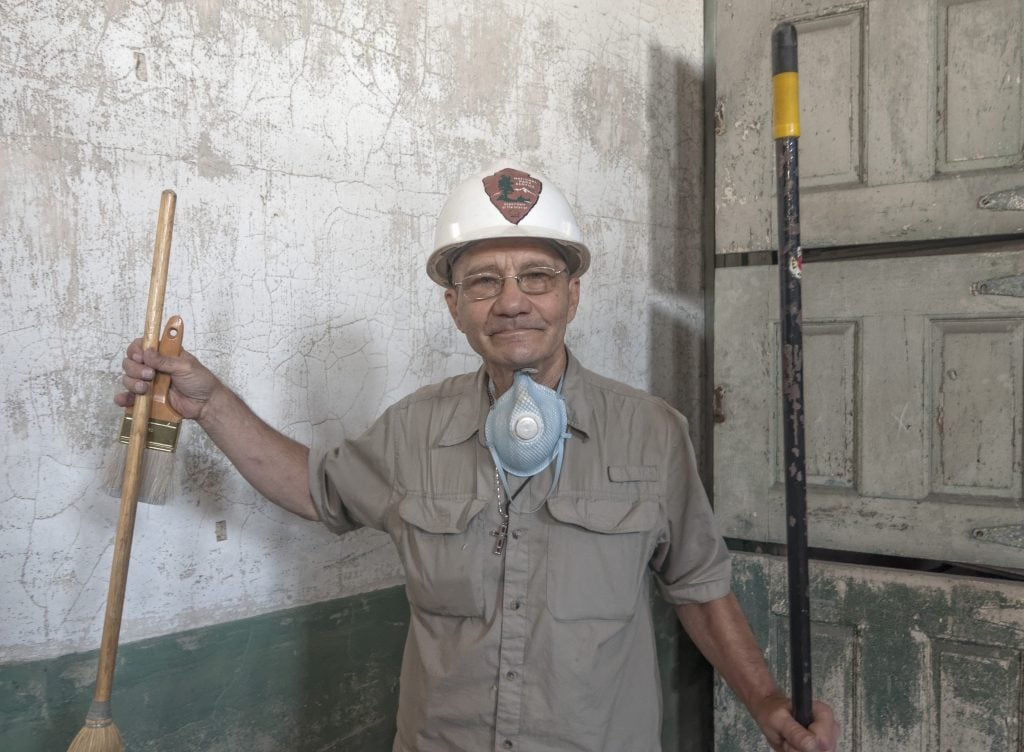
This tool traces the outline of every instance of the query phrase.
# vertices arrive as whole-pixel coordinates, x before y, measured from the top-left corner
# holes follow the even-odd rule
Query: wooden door
[[[811,547],[843,553],[815,563],[812,599],[816,686],[838,707],[845,726],[843,750],[1021,749],[1020,633],[1024,604],[1016,582],[920,573],[919,569],[974,571],[1016,577],[1024,568],[1024,88],[1024,4],[1018,0],[871,0],[834,5],[816,0],[774,0],[762,3],[718,2],[716,12],[716,238],[714,382],[722,401],[714,436],[714,502],[723,531],[744,549],[786,541],[781,466],[777,273],[768,253],[776,247],[773,143],[771,139],[770,32],[779,20],[793,21],[799,33],[801,104],[801,235],[808,256],[803,279],[808,502]],[[782,563],[750,554],[737,569],[736,586],[785,682]],[[716,735],[719,750],[766,749],[723,690],[718,707]],[[893,557],[903,568],[850,573],[836,558]],[[878,698],[898,696],[905,704],[895,717]],[[1005,702],[993,699],[995,687],[1008,688]]]

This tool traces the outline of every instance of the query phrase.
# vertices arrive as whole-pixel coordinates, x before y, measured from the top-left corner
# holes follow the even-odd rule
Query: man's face
[[[553,289],[539,296],[522,293],[514,279],[506,279],[497,297],[477,301],[469,300],[459,287],[446,290],[445,298],[457,328],[465,334],[470,345],[483,359],[499,393],[510,386],[514,371],[527,367],[538,369],[535,380],[552,388],[557,384],[565,365],[564,337],[567,324],[574,318],[579,300],[579,278],[568,279],[564,272],[555,278]],[[469,275],[484,272],[505,276],[515,275],[532,267],[548,267],[565,270],[566,265],[562,257],[542,240],[515,238],[479,241],[463,252],[453,266],[452,279],[456,284]]]

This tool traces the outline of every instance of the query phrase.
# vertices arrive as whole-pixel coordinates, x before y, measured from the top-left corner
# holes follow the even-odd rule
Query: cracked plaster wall
[[[702,4],[669,0],[559,0],[491,3],[387,0],[203,2],[0,0],[0,317],[2,470],[0,474],[0,662],[18,661],[95,648],[99,641],[117,508],[100,481],[120,415],[111,400],[125,343],[141,331],[159,195],[165,187],[177,190],[178,206],[165,312],[186,319],[185,343],[271,423],[304,442],[326,442],[360,432],[387,405],[420,385],[476,367],[476,358],[448,320],[441,294],[422,272],[436,213],[452,185],[503,155],[524,162],[560,186],[575,206],[595,257],[569,343],[590,368],[673,398],[696,419],[702,311],[699,267]],[[125,642],[400,583],[398,563],[385,536],[363,530],[341,539],[278,510],[251,492],[197,428],[187,425],[174,464],[173,492],[163,505],[140,505],[122,631]]]

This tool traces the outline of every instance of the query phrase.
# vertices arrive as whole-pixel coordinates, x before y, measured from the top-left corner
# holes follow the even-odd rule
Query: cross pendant
[[[508,522],[503,522],[496,530],[491,531],[490,535],[496,539],[492,553],[495,555],[501,555],[507,540]]]

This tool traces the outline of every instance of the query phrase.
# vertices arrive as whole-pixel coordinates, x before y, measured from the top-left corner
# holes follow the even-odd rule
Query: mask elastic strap
[[[547,500],[555,490],[559,480],[564,457],[565,442],[572,436],[567,430],[559,439],[559,443],[556,451],[554,477],[542,504],[547,502]]]
[[[572,437],[568,429],[559,437],[555,453],[555,467],[552,482],[547,492],[544,497],[538,505],[532,509],[526,511],[525,513],[530,514],[536,513],[540,508],[544,506],[556,488],[560,477],[564,456],[565,441]],[[556,393],[559,399],[564,403],[564,398],[562,395],[562,391],[565,375],[564,370],[556,389]]]
[[[567,428],[559,438],[556,451],[554,476],[550,487],[541,505],[547,501],[555,489],[559,480],[564,456],[565,441],[572,437]],[[556,389],[559,401],[565,402],[562,391],[565,375],[565,371],[563,371]]]

